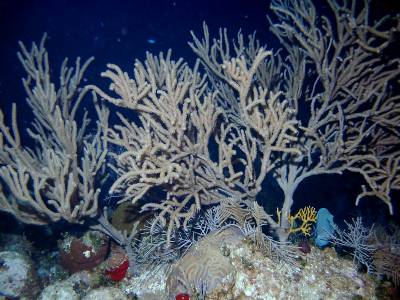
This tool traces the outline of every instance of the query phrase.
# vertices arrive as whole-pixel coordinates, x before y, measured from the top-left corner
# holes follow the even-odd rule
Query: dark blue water
[[[19,1],[1,0],[0,5],[0,64],[1,68],[0,81],[0,90],[1,106],[4,107],[5,101],[19,101],[25,97],[20,88],[20,79],[22,70],[15,54],[18,48],[17,41],[21,40],[28,45],[33,41],[39,41],[44,32],[48,33],[49,39],[46,45],[51,57],[52,68],[57,69],[64,57],[69,56],[72,62],[78,55],[84,58],[95,56],[96,60],[88,72],[91,79],[105,69],[105,63],[113,62],[128,70],[136,58],[143,59],[146,51],[156,53],[173,48],[174,58],[183,57],[190,62],[194,62],[194,55],[186,43],[191,39],[190,30],[200,33],[205,20],[214,34],[219,27],[227,27],[233,36],[241,28],[246,35],[256,30],[264,41],[268,35],[268,28],[265,16],[268,10],[268,2],[263,0],[245,1],[236,0],[230,1],[188,1],[184,0],[168,1],[66,1]]]

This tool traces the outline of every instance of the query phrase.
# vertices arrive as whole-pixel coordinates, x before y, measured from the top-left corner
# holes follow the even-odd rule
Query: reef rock
[[[98,299],[105,300],[125,300],[129,299],[127,297],[120,289],[112,287],[103,287],[90,291],[84,298],[83,296],[82,300],[100,300]]]
[[[330,248],[323,250],[316,247],[311,247],[311,253],[297,266],[283,262],[277,262],[265,256],[251,243],[243,243],[232,248],[231,249],[229,258],[235,270],[234,275],[234,285],[224,285],[207,294],[207,300],[229,300],[252,299],[264,300],[271,299],[306,299],[311,300],[328,299],[377,299],[375,295],[375,283],[373,277],[365,273],[358,273],[353,261],[338,257],[334,250]]]
[[[13,251],[4,251],[0,253],[0,294],[8,298],[24,298],[22,297],[34,298],[39,291],[37,278],[34,266],[31,260],[26,255]]]
[[[87,271],[80,271],[82,272],[75,273],[65,280],[59,281],[48,286],[44,289],[40,295],[39,300],[76,300],[80,299],[90,293],[91,291],[99,286],[101,282],[101,277],[95,273]]]

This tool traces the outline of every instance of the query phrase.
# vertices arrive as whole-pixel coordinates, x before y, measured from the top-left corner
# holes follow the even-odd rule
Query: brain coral
[[[240,242],[243,238],[243,234],[237,228],[228,228],[221,231],[207,235],[194,244],[184,256],[176,263],[172,266],[167,279],[167,292],[171,300],[176,295],[183,292],[192,293],[209,293],[224,283],[228,282],[234,276],[230,276],[234,271],[233,265],[231,264],[230,259],[223,250],[229,247]]]

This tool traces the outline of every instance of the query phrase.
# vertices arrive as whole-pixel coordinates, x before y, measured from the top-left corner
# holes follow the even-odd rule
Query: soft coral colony
[[[392,191],[400,189],[400,142],[399,58],[388,59],[380,54],[391,45],[400,27],[399,18],[386,18],[376,22],[369,21],[368,1],[346,1],[342,4],[332,0],[328,0],[329,11],[327,16],[319,15],[312,1],[272,1],[271,9],[274,14],[268,18],[271,32],[279,39],[281,49],[269,50],[253,36],[245,37],[239,32],[232,43],[226,29],[220,29],[218,37],[212,39],[205,24],[201,38],[192,32],[193,41],[188,44],[199,58],[192,68],[182,59],[174,60],[170,51],[156,55],[148,53],[144,62],[136,60],[131,74],[110,63],[102,76],[111,82],[108,92],[95,85],[82,86],[81,79],[92,58],[83,63],[77,58],[75,67],[69,67],[66,59],[62,65],[59,84],[50,77],[48,55],[44,45],[46,36],[29,50],[21,43],[18,55],[26,73],[23,81],[28,103],[35,117],[27,133],[35,146],[25,146],[19,132],[16,105],[12,106],[12,117],[9,127],[0,113],[0,209],[11,214],[23,223],[43,225],[64,220],[71,223],[99,222],[93,227],[106,233],[126,248],[131,260],[136,260],[132,244],[138,231],[135,225],[129,235],[113,228],[104,212],[99,207],[99,195],[110,168],[116,174],[109,193],[121,195],[120,202],[140,203],[142,211],[154,211],[150,233],[162,227],[166,234],[165,245],[176,243],[176,232],[187,228],[204,208],[213,206],[219,209],[212,220],[220,225],[233,222],[248,231],[252,228],[259,245],[271,239],[260,227],[266,227],[284,243],[294,230],[293,220],[301,215],[292,212],[295,190],[307,178],[324,174],[340,174],[346,171],[361,174],[365,181],[355,203],[370,195],[383,202],[393,215]],[[284,196],[276,217],[264,211],[257,196],[266,178],[275,179]],[[92,95],[98,118],[93,122],[86,113],[81,113],[82,101],[88,94]],[[162,191],[163,197],[154,202],[141,202],[152,189]],[[112,125],[107,121],[110,111],[118,115],[118,124]],[[129,119],[126,111],[135,112],[137,119]],[[110,145],[118,146],[118,153],[112,152]],[[106,156],[112,156],[112,164],[106,164]],[[309,225],[302,224],[306,231],[310,231]],[[83,114],[78,123],[77,114]]]

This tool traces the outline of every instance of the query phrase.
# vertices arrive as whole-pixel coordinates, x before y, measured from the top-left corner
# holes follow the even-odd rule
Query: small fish
[[[156,42],[157,41],[153,38],[149,38],[145,41],[147,41],[147,43],[151,44],[155,44]]]

